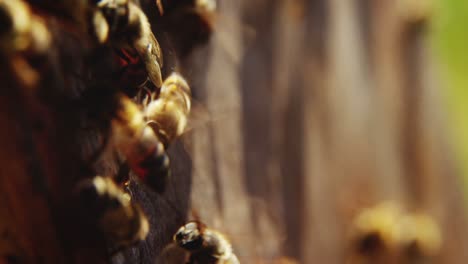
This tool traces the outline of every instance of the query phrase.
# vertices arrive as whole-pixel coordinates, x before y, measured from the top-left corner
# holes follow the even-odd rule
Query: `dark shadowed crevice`
[[[304,137],[303,119],[304,109],[303,104],[312,102],[305,102],[301,92],[298,88],[304,85],[298,78],[291,78],[294,80],[291,84],[291,95],[289,99],[286,115],[284,150],[282,154],[282,159],[281,170],[283,186],[282,185],[284,208],[284,221],[286,228],[287,237],[283,245],[286,255],[299,259],[301,255],[301,243],[304,239],[302,230],[307,223],[303,223],[303,209],[304,197],[303,193],[304,189],[303,185],[304,179],[303,163],[302,153],[304,153]]]

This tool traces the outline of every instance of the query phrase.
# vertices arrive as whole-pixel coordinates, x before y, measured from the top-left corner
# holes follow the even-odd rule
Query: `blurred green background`
[[[442,91],[446,99],[445,103],[448,107],[448,120],[450,127],[447,131],[452,137],[451,142],[457,151],[458,157],[458,164],[464,176],[465,190],[468,190],[468,84],[468,0],[437,0],[436,5],[433,30],[432,34],[434,46],[440,63],[438,67],[442,74]]]

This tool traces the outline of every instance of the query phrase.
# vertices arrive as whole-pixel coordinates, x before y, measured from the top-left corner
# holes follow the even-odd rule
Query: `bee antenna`
[[[163,7],[162,2],[161,0],[156,0],[156,4],[161,16],[164,15],[164,11]]]
[[[207,225],[203,222],[201,220],[197,219],[198,220],[192,220],[192,222],[195,222],[197,224],[198,228],[201,233],[205,233],[204,232],[207,227]]]
[[[149,91],[147,87],[146,86],[147,82],[148,84],[149,78],[148,76],[145,81],[137,87],[139,88],[137,89],[146,89],[144,90]]]
[[[198,210],[194,209],[191,209],[191,214],[194,220],[194,221],[199,222],[201,222],[201,218],[199,213]]]

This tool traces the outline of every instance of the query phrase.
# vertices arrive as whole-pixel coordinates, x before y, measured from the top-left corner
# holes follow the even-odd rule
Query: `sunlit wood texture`
[[[188,64],[204,78],[196,88],[202,89],[206,106],[215,116],[230,113],[194,133],[192,207],[210,224],[220,228],[229,234],[241,259],[248,262],[259,257],[267,260],[283,253],[296,258],[302,263],[344,263],[347,235],[353,218],[361,209],[386,200],[395,200],[409,211],[422,211],[430,215],[441,225],[444,243],[435,263],[458,263],[466,257],[467,236],[462,191],[454,164],[444,117],[444,110],[436,65],[427,38],[429,18],[413,13],[412,1],[316,1],[244,1],[242,8],[230,1],[220,1],[220,17],[237,17],[242,26],[220,24],[219,38],[214,37],[210,48]],[[239,62],[229,49],[241,54]],[[231,38],[223,38],[223,30],[228,31]]]

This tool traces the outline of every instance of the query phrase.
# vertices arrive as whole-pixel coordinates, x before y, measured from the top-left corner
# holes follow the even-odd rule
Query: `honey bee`
[[[189,85],[181,75],[177,73],[173,73],[167,78],[165,80],[161,88],[157,99],[150,102],[146,108],[145,113],[145,117],[149,126],[153,128],[158,137],[163,143],[166,148],[172,142],[183,133],[186,127],[191,108],[191,93]]]
[[[98,148],[93,150],[89,156],[86,163],[92,164],[107,157],[115,159],[120,163],[126,163],[129,169],[136,174],[141,181],[159,193],[164,192],[170,173],[170,161],[166,151],[170,144],[185,131],[191,106],[190,88],[185,80],[178,73],[172,73],[164,82],[158,94],[154,92],[147,95],[142,104],[139,104],[107,83],[97,84],[88,90],[84,95],[80,103],[89,124],[93,124],[106,135]],[[126,183],[129,175],[122,170],[116,177],[120,183]]]
[[[43,20],[32,13],[28,5],[24,1],[18,0],[0,0],[0,52],[7,54],[11,54],[26,51],[39,54],[44,52],[49,48],[51,40],[51,36]]]
[[[85,211],[86,219],[90,220],[102,234],[109,247],[113,250],[118,251],[122,249],[133,245],[145,239],[149,231],[149,224],[147,218],[138,204],[131,202],[129,195],[122,191],[120,187],[115,184],[113,180],[109,177],[96,176],[93,179],[85,180],[78,185],[77,190],[78,197]]]
[[[119,97],[120,106],[117,115],[112,122],[115,146],[126,158],[130,168],[134,172],[147,184],[158,192],[163,192],[169,173],[169,159],[165,151],[171,143],[184,132],[191,106],[190,88],[185,80],[178,73],[172,73],[164,82],[156,99],[151,100],[144,111],[129,98],[124,95],[120,94]]]
[[[373,208],[364,209],[356,218],[353,223],[351,236],[351,257],[348,263],[379,263],[390,258],[394,258],[399,241],[399,220],[402,215],[402,210],[397,204],[390,202],[385,202]]]
[[[44,21],[40,17],[33,14],[28,4],[20,0],[0,0],[0,57],[5,57],[5,60],[0,59],[3,64],[10,69],[17,79],[26,87],[35,87],[40,78],[39,69],[43,62],[43,58],[51,43],[51,35],[46,26]]]
[[[385,202],[375,207],[363,210],[357,217],[354,222],[352,236],[352,257],[350,263],[417,263],[428,260],[439,252],[441,245],[441,235],[439,227],[432,218],[425,214],[419,213],[406,213],[397,204],[390,202]]]
[[[165,151],[165,147],[152,128],[147,125],[144,114],[136,104],[129,98],[124,95],[120,94],[120,108],[118,112],[117,117],[113,119],[112,123],[113,137],[117,149],[124,155],[131,170],[138,175],[141,180],[158,192],[162,192],[166,184],[166,180],[169,174],[169,159]]]
[[[205,264],[209,263],[216,264],[240,264],[239,260],[233,252],[230,242],[226,239],[224,235],[217,231],[208,228],[202,223],[198,221],[192,221],[179,228],[173,238],[175,244],[189,252],[190,254],[188,263],[193,264]]]
[[[158,42],[152,31],[147,17],[138,5],[129,0],[100,0],[95,2],[95,7],[91,12],[91,21],[93,34],[100,43],[108,43],[118,49],[120,54],[124,51],[128,54],[137,54],[145,66],[149,80],[157,87],[161,87],[162,83],[161,67],[163,66],[163,62],[162,53]],[[126,57],[123,58],[128,61]]]

